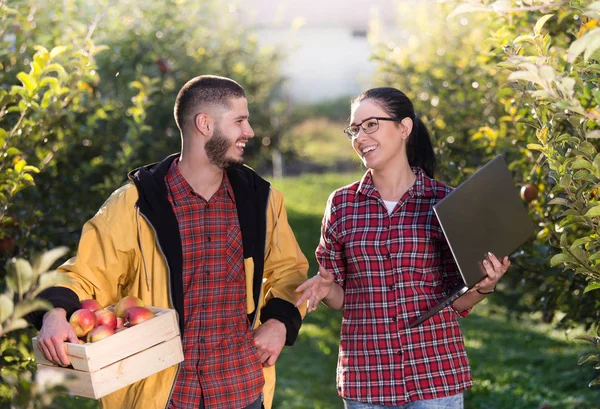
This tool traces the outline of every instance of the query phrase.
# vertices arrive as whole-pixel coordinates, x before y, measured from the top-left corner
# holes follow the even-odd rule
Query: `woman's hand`
[[[297,307],[308,301],[307,312],[311,312],[316,310],[318,303],[330,294],[334,284],[333,274],[332,274],[322,267],[320,267],[318,273],[313,277],[309,279],[299,286],[295,291],[298,292],[303,292],[302,296],[299,299],[296,304]]]
[[[511,264],[507,256],[501,262],[495,255],[488,251],[487,257],[483,260],[482,265],[487,276],[474,286],[480,293],[489,293],[493,292],[498,282],[508,269]]]

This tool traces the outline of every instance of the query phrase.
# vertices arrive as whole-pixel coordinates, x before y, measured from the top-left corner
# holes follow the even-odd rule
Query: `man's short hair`
[[[190,80],[181,88],[177,96],[174,107],[174,116],[178,127],[182,132],[186,120],[191,115],[199,111],[197,109],[205,109],[209,106],[219,106],[227,108],[230,107],[229,99],[246,97],[244,90],[236,81],[225,77],[210,75],[201,75]]]

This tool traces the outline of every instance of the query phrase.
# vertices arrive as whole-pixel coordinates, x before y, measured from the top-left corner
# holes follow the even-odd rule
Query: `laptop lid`
[[[491,252],[500,259],[511,254],[533,235],[533,224],[523,203],[502,155],[498,155],[433,207],[464,282],[464,287],[470,288],[487,276],[480,266],[487,252]],[[413,327],[433,315],[456,299],[455,294],[451,294],[410,325]]]

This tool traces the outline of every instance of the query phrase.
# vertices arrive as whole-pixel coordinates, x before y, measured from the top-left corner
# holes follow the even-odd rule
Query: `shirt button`
[[[395,322],[397,321],[397,317],[393,316],[395,317],[392,317],[392,321]]]
[[[402,355],[402,351],[400,350],[398,350],[397,353],[397,355],[400,355],[398,356]]]
[[[388,252],[385,256],[385,258],[389,260],[390,258],[391,260],[391,254],[389,253]]]
[[[203,304],[202,307],[203,309],[207,309],[207,304]]]
[[[210,275],[210,271],[208,270],[207,269],[204,273],[207,275]]]
[[[389,290],[393,290],[394,289],[394,285],[389,285],[388,288]]]
[[[212,240],[210,236],[208,236],[207,239],[208,242],[211,242]]]
[[[203,337],[201,337],[199,341],[201,342],[199,343],[205,343],[205,338]]]

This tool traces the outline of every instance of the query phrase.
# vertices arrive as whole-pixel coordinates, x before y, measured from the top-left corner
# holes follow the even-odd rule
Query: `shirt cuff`
[[[453,302],[450,306],[451,309],[458,317],[463,318],[467,316],[470,312],[472,309],[473,308],[469,308],[462,311],[458,311],[454,306]]]

